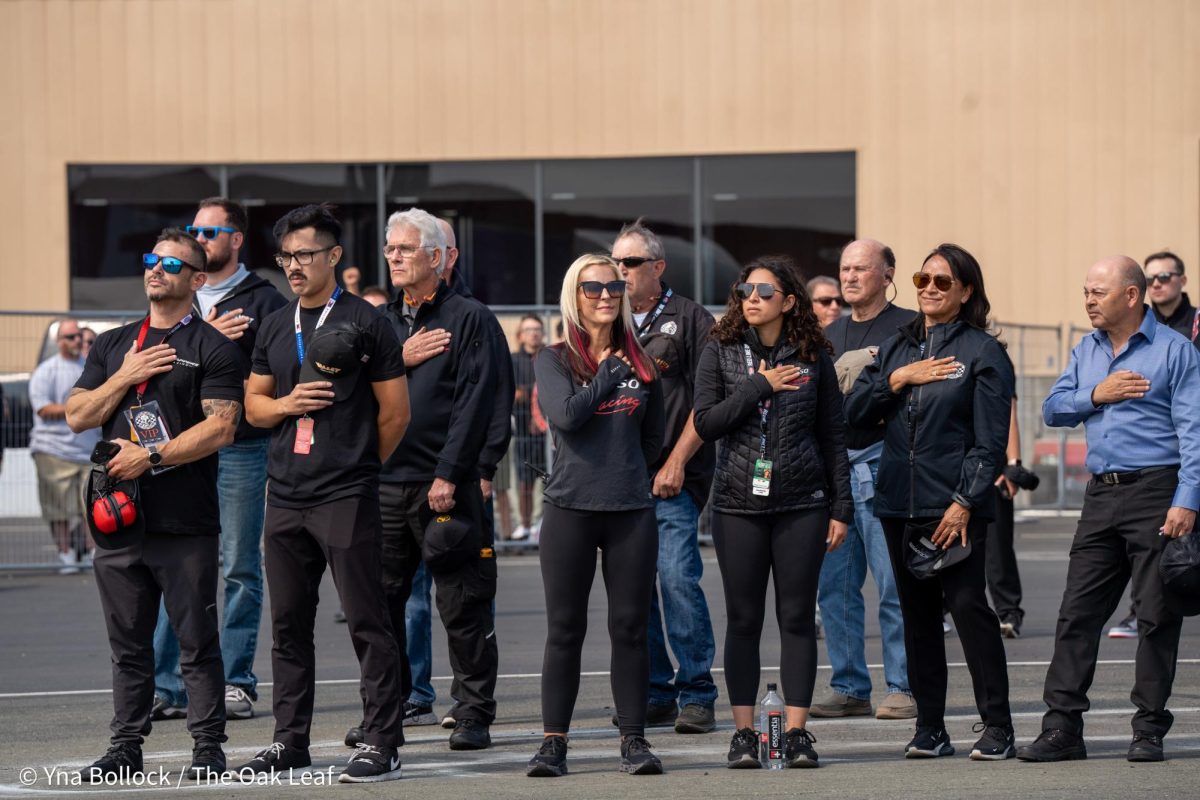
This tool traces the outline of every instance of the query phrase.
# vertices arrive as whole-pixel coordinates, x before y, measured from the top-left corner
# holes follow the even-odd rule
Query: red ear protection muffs
[[[106,534],[114,534],[130,526],[136,521],[137,515],[136,508],[131,499],[125,492],[117,491],[109,494],[101,494],[93,503],[93,519],[97,529]]]

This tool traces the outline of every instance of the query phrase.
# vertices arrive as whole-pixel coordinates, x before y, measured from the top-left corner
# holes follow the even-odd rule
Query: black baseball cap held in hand
[[[926,522],[911,522],[906,525],[904,533],[904,543],[906,554],[906,563],[909,570],[917,579],[931,578],[946,569],[962,562],[971,554],[972,544],[969,540],[965,547],[957,540],[948,550],[933,544],[932,537],[941,520],[933,520]]]
[[[1165,546],[1159,562],[1159,572],[1164,588],[1164,598],[1168,608],[1178,614],[1185,616],[1194,616],[1200,613],[1200,534],[1193,532],[1182,537],[1171,539]]]
[[[451,571],[467,563],[479,553],[479,540],[472,525],[462,518],[448,513],[440,513],[433,516],[425,527],[422,544],[422,557],[432,573],[442,573]]]
[[[334,402],[339,402],[348,398],[354,389],[363,360],[360,330],[354,326],[334,324],[320,327],[310,337],[305,350],[305,357],[300,369],[299,382],[329,381],[335,394]]]

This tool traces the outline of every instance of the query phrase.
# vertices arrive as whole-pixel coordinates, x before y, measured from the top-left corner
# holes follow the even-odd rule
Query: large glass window
[[[470,162],[466,163],[401,164],[385,166],[387,215],[415,205],[453,224],[460,254],[456,269],[480,301],[490,305],[530,304],[534,301],[536,266],[535,229],[535,162]]]
[[[705,282],[704,302],[723,305],[741,265],[762,254],[786,254],[795,259],[806,278],[821,274],[836,275],[841,247],[855,237],[855,158],[853,153],[711,157],[701,159],[701,194],[704,239],[703,258]]]
[[[588,252],[608,252],[622,225],[644,215],[647,225],[661,237],[667,252],[668,281],[683,294],[693,295],[693,261],[694,230],[692,206],[693,160],[689,158],[648,158],[553,161],[544,164],[544,237],[545,275],[542,302],[557,305],[563,276],[575,257]]]
[[[68,166],[70,245],[70,302],[73,309],[127,309],[144,307],[145,301],[140,255],[151,250],[161,229],[169,226],[191,224],[198,199],[217,194],[219,189],[219,167],[178,165],[160,166],[122,165]]]

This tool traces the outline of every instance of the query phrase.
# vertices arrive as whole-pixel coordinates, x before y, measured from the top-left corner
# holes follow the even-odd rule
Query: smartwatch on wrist
[[[163,459],[161,454],[157,450],[156,446],[148,446],[147,448],[149,455],[149,462],[152,467],[157,467],[161,465]]]

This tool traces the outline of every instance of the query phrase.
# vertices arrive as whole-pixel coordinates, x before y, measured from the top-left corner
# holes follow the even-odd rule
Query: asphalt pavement
[[[337,596],[327,576],[317,627],[318,684],[313,732],[313,770],[274,786],[179,782],[179,770],[189,762],[191,741],[181,720],[157,723],[145,746],[145,765],[153,784],[94,787],[70,786],[69,772],[95,760],[106,748],[111,707],[109,654],[95,586],[90,575],[0,574],[0,797],[34,797],[86,793],[111,795],[182,791],[220,797],[285,796],[289,797],[362,796],[440,798],[587,798],[637,795],[670,798],[824,796],[874,798],[1108,798],[1138,794],[1169,798],[1200,797],[1200,622],[1186,620],[1172,704],[1177,721],[1166,741],[1168,762],[1132,765],[1123,758],[1128,744],[1135,641],[1103,639],[1085,728],[1090,760],[1062,764],[978,763],[967,760],[977,717],[957,635],[947,636],[950,681],[947,725],[959,755],[930,761],[906,761],[901,750],[912,734],[912,721],[889,722],[866,718],[811,721],[822,763],[820,770],[730,771],[723,767],[732,727],[724,695],[721,648],[726,618],[714,551],[704,548],[704,580],[717,637],[718,731],[705,735],[678,735],[670,729],[652,729],[646,734],[667,769],[662,777],[633,777],[617,773],[618,737],[612,725],[604,584],[597,573],[569,754],[570,775],[554,780],[525,778],[524,767],[540,737],[540,672],[545,626],[543,597],[537,555],[503,555],[496,618],[501,661],[492,749],[471,753],[449,752],[444,729],[433,726],[406,729],[403,781],[328,788],[350,754],[341,742],[346,729],[359,721],[358,671],[345,626],[333,622]],[[1064,582],[1073,519],[1050,518],[1018,525],[1018,551],[1025,592],[1026,622],[1020,639],[1006,641],[1018,744],[1031,740],[1040,729],[1042,683],[1052,649],[1055,618]],[[226,750],[233,765],[271,742],[270,636],[265,614],[255,663],[261,690],[254,720],[229,722]],[[435,711],[447,709],[449,677],[444,636],[434,615]],[[762,644],[763,683],[777,677],[778,637],[773,618],[768,618]],[[868,656],[879,702],[883,698],[878,626],[868,613]],[[816,696],[826,694],[829,662],[822,642]],[[868,610],[875,606],[868,580]]]

